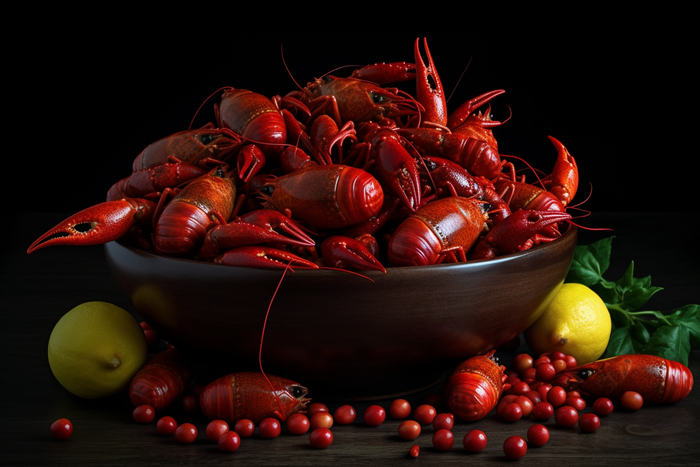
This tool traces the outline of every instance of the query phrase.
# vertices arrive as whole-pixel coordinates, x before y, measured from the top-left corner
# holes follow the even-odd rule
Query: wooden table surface
[[[35,238],[64,218],[67,214],[20,214],[2,228],[4,250],[1,266],[1,387],[0,464],[104,465],[143,464],[184,465],[214,465],[231,463],[292,465],[381,463],[460,464],[498,465],[506,461],[501,445],[509,435],[525,435],[533,420],[506,423],[492,415],[475,423],[457,423],[454,428],[455,445],[448,453],[432,449],[432,427],[427,426],[414,442],[402,440],[397,433],[399,421],[388,419],[378,427],[365,426],[360,417],[353,425],[333,427],[334,443],[326,449],[311,448],[306,435],[294,436],[285,431],[277,439],[263,439],[257,434],[244,440],[236,453],[223,453],[205,438],[206,420],[200,415],[187,414],[176,408],[166,411],[180,422],[193,422],[199,429],[199,437],[193,445],[179,445],[173,437],[159,436],[154,423],[141,425],[132,420],[132,407],[125,393],[108,400],[86,401],[71,395],[52,377],[45,352],[51,330],[61,316],[76,305],[91,300],[108,301],[135,312],[112,278],[101,247],[54,247],[26,256],[26,248]],[[520,465],[606,465],[610,464],[679,465],[700,463],[700,394],[696,388],[685,400],[666,406],[648,406],[633,414],[617,410],[603,420],[598,432],[583,434],[576,428],[559,428],[551,420],[545,423],[551,430],[551,439],[544,447],[530,448]],[[689,303],[699,303],[698,247],[693,234],[680,213],[597,213],[585,220],[585,225],[614,228],[613,232],[581,232],[580,245],[613,234],[612,264],[606,277],[615,281],[634,259],[636,277],[652,276],[652,284],[665,288],[651,299],[647,308],[668,312]],[[471,429],[482,429],[488,436],[488,447],[480,454],[468,454],[462,447],[462,438]],[[50,423],[64,416],[74,423],[74,433],[68,441],[54,441],[49,434]],[[689,365],[696,378],[700,371],[700,351],[694,350]],[[414,407],[437,388],[407,397]],[[418,459],[410,458],[407,451],[415,443],[422,448]],[[499,352],[501,362],[508,366],[515,352]],[[370,402],[354,403],[359,415]],[[388,407],[390,400],[373,402]],[[517,351],[528,351],[523,342]],[[339,403],[328,403],[332,411]]]

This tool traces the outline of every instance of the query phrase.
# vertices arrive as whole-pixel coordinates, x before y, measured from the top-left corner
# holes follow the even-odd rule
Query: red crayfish
[[[461,363],[450,375],[444,388],[444,397],[450,411],[458,419],[464,421],[477,421],[489,414],[496,406],[502,394],[511,387],[506,382],[505,367],[496,363],[494,356],[495,349],[484,355],[472,357]]]
[[[690,370],[681,363],[669,360],[654,355],[633,354],[618,356],[593,362],[570,369],[559,375],[552,383],[566,388],[570,390],[578,390],[583,395],[594,397],[606,397],[618,401],[625,391],[634,391],[642,395],[644,403],[655,404],[673,403],[681,400],[690,394],[693,384],[693,376]]]
[[[572,221],[566,210],[578,187],[578,171],[575,160],[558,140],[550,138],[559,153],[553,171],[534,185],[515,175],[514,165],[501,159],[493,129],[504,123],[490,117],[491,101],[506,91],[495,89],[468,100],[448,115],[443,87],[425,39],[425,61],[417,37],[413,49],[414,62],[379,63],[360,68],[346,78],[326,75],[282,96],[267,97],[253,91],[226,87],[214,109],[216,126],[211,123],[198,130],[181,131],[150,144],[133,161],[133,173],[117,182],[108,192],[107,201],[77,213],[44,234],[27,249],[28,254],[49,245],[90,245],[119,240],[162,254],[239,266],[282,268],[288,264],[304,268],[332,267],[386,271],[385,266],[427,265],[490,258],[523,250],[559,238],[563,223]],[[415,79],[415,96],[383,85]]]

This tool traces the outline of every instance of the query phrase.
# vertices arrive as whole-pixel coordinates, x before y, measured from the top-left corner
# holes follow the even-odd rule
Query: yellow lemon
[[[565,283],[554,297],[541,316],[525,331],[524,336],[534,355],[539,355],[543,353],[559,351],[576,358],[578,364],[584,364],[597,360],[604,352],[609,342],[611,330],[611,320],[609,312],[604,302],[596,293],[586,286],[578,283]]]
[[[128,385],[135,374],[145,363],[147,356],[147,346],[143,329],[131,314],[118,306],[104,302],[94,301],[78,305],[63,316],[56,324],[50,336],[48,346],[48,358],[50,367],[58,382],[69,391],[79,397],[90,399],[102,398],[117,393]]]

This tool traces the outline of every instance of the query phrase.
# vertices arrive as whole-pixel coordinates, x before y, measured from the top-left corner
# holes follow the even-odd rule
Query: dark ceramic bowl
[[[330,270],[288,270],[275,296],[283,271],[236,267],[164,257],[113,242],[106,245],[106,253],[113,275],[142,318],[167,341],[211,367],[224,372],[259,370],[258,357],[265,316],[273,296],[262,347],[262,363],[265,373],[286,377],[309,388],[311,397],[352,400],[375,399],[411,393],[434,385],[462,360],[500,346],[517,336],[536,320],[564,280],[575,250],[577,231],[572,225],[561,239],[524,252],[484,261],[419,267],[387,268],[387,273],[366,272],[367,279],[345,272]]]

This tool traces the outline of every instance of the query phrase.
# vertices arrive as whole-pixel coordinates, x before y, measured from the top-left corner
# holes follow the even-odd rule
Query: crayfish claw
[[[344,269],[376,270],[386,273],[385,268],[361,241],[351,238],[339,235],[335,235],[327,238],[321,243],[321,252],[326,264],[333,267]]]
[[[156,205],[154,202],[143,199],[125,199],[104,202],[81,211],[66,219],[48,231],[31,244],[27,251],[28,254],[44,247],[58,245],[93,245],[106,243],[120,238],[125,234],[139,221],[149,222]]]
[[[320,268],[316,264],[291,253],[280,249],[257,245],[259,246],[246,246],[230,249],[223,254],[218,256],[213,261],[217,263],[235,266],[258,267],[270,269],[282,269],[288,267],[295,267],[315,269]]]

